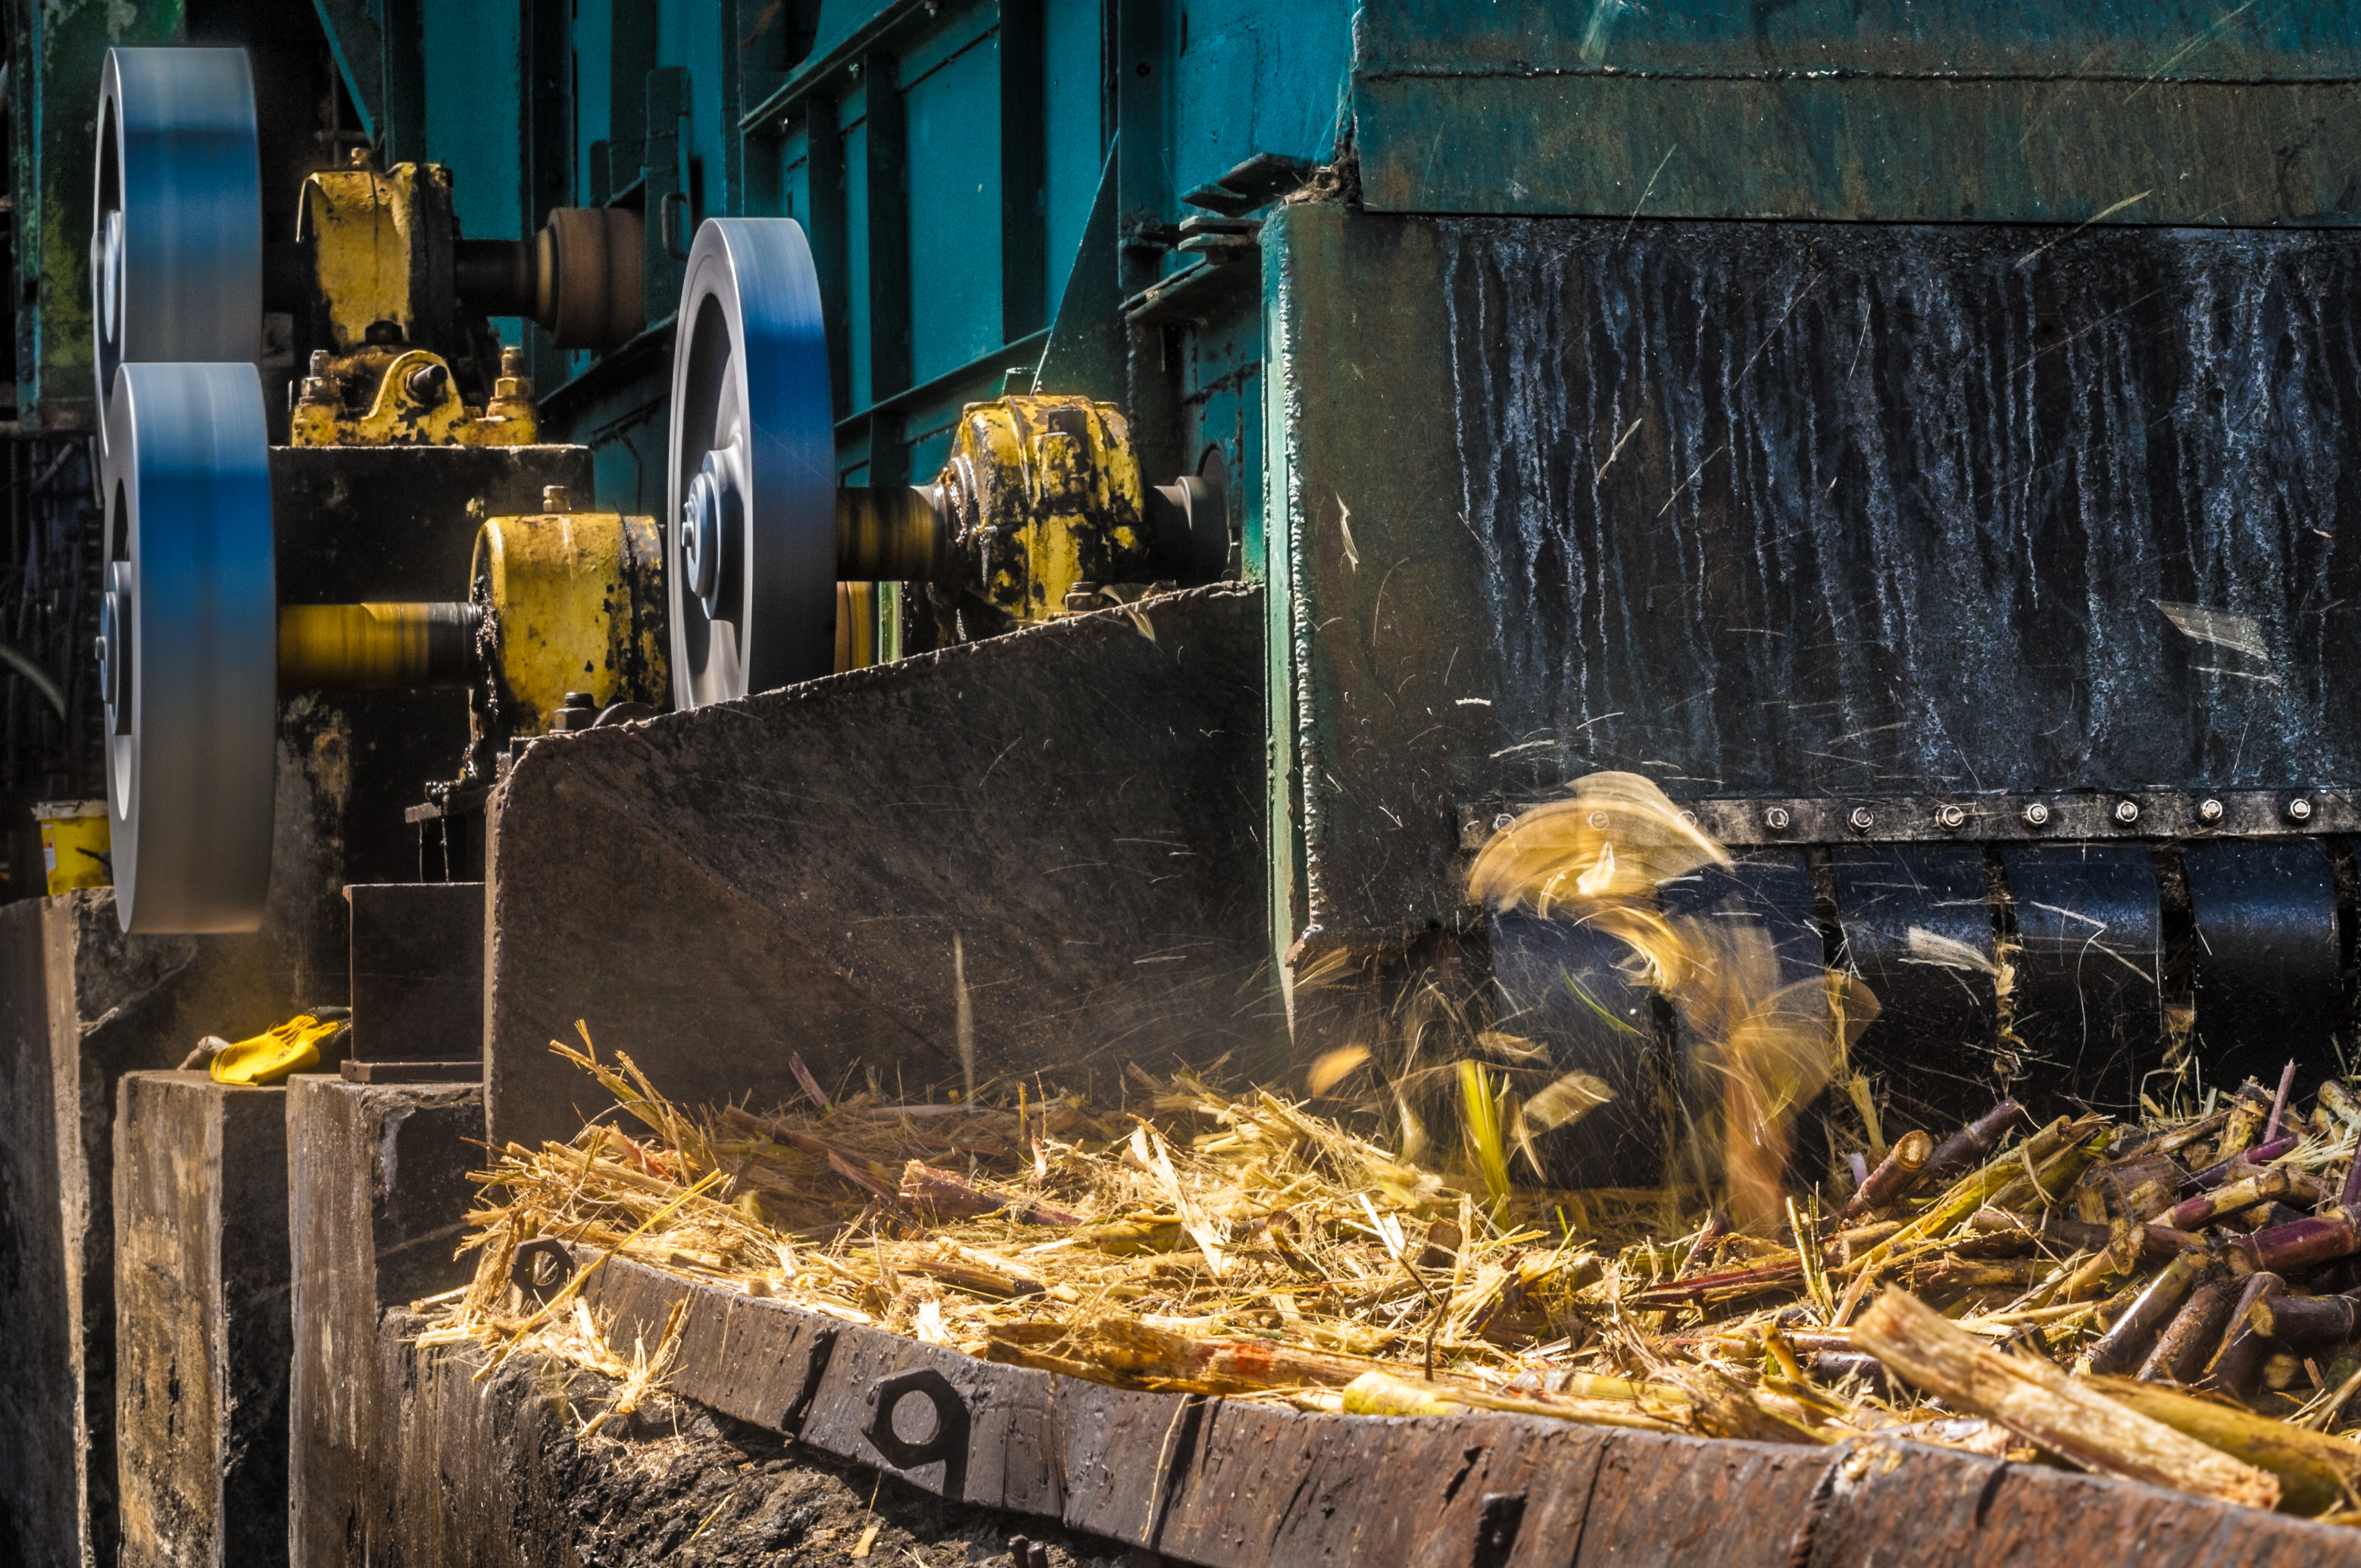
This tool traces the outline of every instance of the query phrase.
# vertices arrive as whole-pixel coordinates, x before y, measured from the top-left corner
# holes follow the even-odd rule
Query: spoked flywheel
[[[97,390],[102,409],[111,400],[115,367],[126,363],[253,362],[260,353],[262,305],[262,213],[256,111],[247,56],[236,49],[149,48],[111,49],[103,71],[91,258]]]
[[[674,362],[670,457],[667,580],[675,704],[685,709],[830,674],[834,668],[837,570],[833,430],[827,353],[817,279],[804,232],[793,219],[708,219],[699,229],[686,267]]]
[[[266,424],[258,377],[251,364],[130,364],[120,366],[107,417],[106,521],[108,556],[97,652],[105,713],[113,871],[118,917],[125,931],[179,933],[251,931],[261,924],[270,868],[278,674],[275,567]]]

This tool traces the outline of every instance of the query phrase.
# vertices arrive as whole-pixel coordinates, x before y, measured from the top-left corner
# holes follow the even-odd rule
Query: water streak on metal
[[[1465,513],[1482,547],[1504,730],[1562,742],[1495,762],[1501,780],[1640,766],[1679,794],[2273,784],[2361,777],[2361,702],[2337,672],[2354,666],[2360,563],[2341,525],[2359,497],[2344,451],[2361,419],[2355,340],[2334,306],[2352,290],[2361,247],[2327,233],[2051,230],[1459,220],[1446,225],[1452,385]],[[2187,634],[2191,605],[2257,630],[2268,656]]]

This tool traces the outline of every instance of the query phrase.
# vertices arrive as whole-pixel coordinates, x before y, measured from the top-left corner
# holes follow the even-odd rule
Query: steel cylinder
[[[862,582],[932,580],[943,574],[949,562],[949,526],[938,505],[936,487],[840,487],[836,492],[837,561],[839,581]]]
[[[335,689],[393,689],[467,685],[470,676],[476,631],[483,612],[467,603],[357,603],[281,606],[279,610],[279,684],[281,691]]]

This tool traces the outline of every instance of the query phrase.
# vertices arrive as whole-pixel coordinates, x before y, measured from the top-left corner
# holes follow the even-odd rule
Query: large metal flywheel
[[[700,226],[686,266],[674,361],[669,482],[667,582],[675,704],[686,709],[830,674],[834,668],[837,568],[833,428],[827,353],[817,277],[802,226],[793,219],[709,219]]]
[[[251,75],[244,49],[151,48],[110,49],[103,71],[91,258],[97,391],[102,409],[112,400],[116,367],[127,363],[252,362],[259,356],[262,311],[262,215],[257,121]]]
[[[125,364],[118,368],[107,417],[104,507],[108,550],[98,657],[105,714],[113,872],[118,919],[126,932],[250,932],[261,924],[270,868],[278,682],[276,585],[267,433],[259,378],[251,364]]]

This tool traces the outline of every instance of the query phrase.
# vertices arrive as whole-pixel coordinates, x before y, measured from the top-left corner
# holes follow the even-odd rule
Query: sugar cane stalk
[[[1907,1294],[1894,1289],[1872,1305],[1854,1332],[1856,1341],[1905,1379],[1958,1409],[1982,1416],[2085,1468],[2125,1479],[2268,1509],[2279,1503],[2282,1487],[2276,1477],[2081,1386],[2046,1360],[2004,1355],[1982,1344]]]
[[[2150,1419],[2274,1475],[2282,1486],[2281,1510],[2314,1516],[2337,1507],[2352,1490],[2361,1490],[2361,1446],[2204,1398],[2129,1378],[2105,1376],[2088,1379],[2092,1389]]]
[[[2239,1285],[2226,1278],[2213,1278],[2199,1285],[2171,1321],[2136,1375],[2144,1381],[2167,1380],[2186,1384],[2191,1382],[2211,1356],[2239,1293]]]
[[[1905,1134],[1888,1151],[1884,1160],[1863,1180],[1844,1210],[1842,1217],[1847,1218],[1894,1203],[1914,1185],[1930,1162],[1934,1150],[1933,1139],[1924,1131],[1913,1131]]]
[[[1919,1174],[1919,1180],[1946,1179],[1962,1171],[1989,1156],[2007,1130],[2026,1114],[2023,1105],[2012,1098],[2003,1099],[1990,1111],[1954,1132],[1936,1146]]]
[[[2297,1068],[2297,1061],[2291,1058],[2285,1067],[2275,1095],[2262,1138],[2267,1143],[2275,1140],[2279,1135]]]
[[[2270,1162],[2293,1151],[2300,1140],[2290,1134],[2272,1142],[2255,1146],[2195,1173],[2180,1183],[2183,1193],[2198,1192],[2214,1189],[2257,1172]]]
[[[2361,1299],[2349,1293],[2312,1298],[2275,1295],[2260,1299],[2251,1305],[2246,1321],[2266,1340],[2301,1345],[2343,1343],[2361,1332]]]
[[[2217,1157],[2225,1160],[2254,1146],[2267,1116],[2269,1102],[2258,1084],[2250,1078],[2237,1091],[2216,1150]]]
[[[2015,1151],[1995,1158],[1954,1184],[1935,1204],[1859,1258],[1840,1268],[1839,1273],[1857,1274],[1879,1267],[1903,1245],[1924,1237],[1943,1234],[2017,1178],[2026,1160],[2038,1165],[2074,1140],[2087,1135],[2101,1124],[2096,1116],[2079,1120],[2063,1116],[2026,1139]]]
[[[2223,1342],[2199,1380],[2199,1387],[2219,1390],[2239,1398],[2246,1398],[2268,1344],[2254,1331],[2249,1316],[2255,1307],[2284,1292],[2285,1283],[2279,1276],[2265,1271],[2249,1276],[2232,1312]]]
[[[1379,1416],[1421,1416],[1465,1414],[1477,1409],[1542,1416],[1580,1423],[1671,1432],[1686,1430],[1675,1423],[1651,1415],[1637,1403],[1602,1399],[1579,1399],[1551,1396],[1524,1398],[1504,1397],[1374,1370],[1364,1373],[1343,1388],[1343,1409],[1346,1414]]]
[[[2338,1081],[2331,1080],[2323,1082],[2317,1093],[2318,1103],[2348,1126],[2361,1132],[2361,1103]]]
[[[2279,1168],[2245,1177],[2180,1202],[2164,1216],[2164,1224],[2181,1230],[2196,1230],[2222,1217],[2270,1202],[2299,1196],[2297,1172]]]
[[[2323,1213],[2230,1240],[2234,1257],[2251,1265],[2253,1269],[2289,1275],[2316,1264],[2347,1256],[2361,1249],[2361,1225],[2356,1225],[2356,1210],[2341,1206]]]
[[[2148,1285],[2091,1351],[2091,1367],[2094,1372],[2112,1373],[2129,1365],[2175,1313],[2208,1267],[2211,1256],[2202,1248],[2191,1248],[2177,1255]]]
[[[2103,1130],[2088,1139],[2064,1148],[2039,1165],[2033,1174],[2016,1178],[1990,1199],[1991,1206],[2004,1210],[2037,1201],[2045,1206],[2058,1200],[2108,1147],[2114,1135]]]
[[[1967,1223],[1973,1231],[1996,1237],[2021,1235],[2029,1244],[2046,1244],[2068,1251],[2096,1251],[2111,1245],[2114,1234],[2109,1226],[2069,1219],[2050,1212],[2036,1220],[2018,1213],[1986,1207],[1974,1212]],[[2185,1231],[2153,1221],[2141,1228],[2141,1259],[2147,1263],[2167,1262],[2189,1247],[2202,1245],[2200,1238]]]

